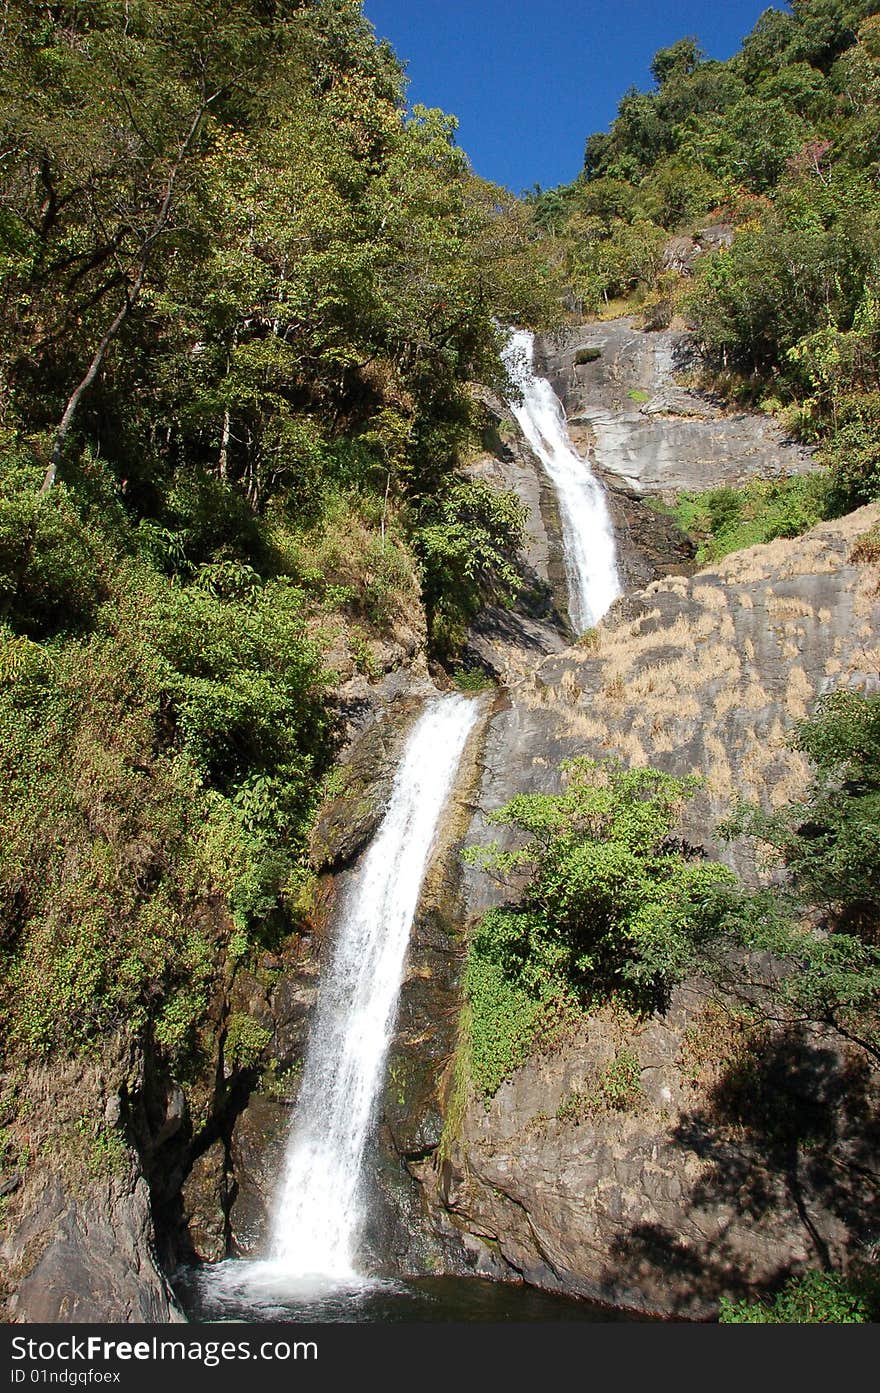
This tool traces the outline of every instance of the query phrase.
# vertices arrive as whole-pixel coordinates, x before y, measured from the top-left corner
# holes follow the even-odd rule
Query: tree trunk
[[[47,493],[55,483],[67,435],[82,399],[100,372],[107,350],[134,306],[141,292],[153,247],[164,227],[171,207],[177,177],[197,135],[207,108],[219,93],[204,101],[196,114],[181,146],[168,178],[159,211],[141,249],[136,276],[130,290],[126,288],[124,301],[101,340],[85,374],[69,398],[56,433],[51,459],[40,489],[40,495]]]

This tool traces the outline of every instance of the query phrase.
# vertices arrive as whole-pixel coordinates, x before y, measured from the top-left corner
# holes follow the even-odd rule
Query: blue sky
[[[729,58],[767,4],[767,0],[614,0],[418,0],[365,0],[364,13],[408,67],[410,102],[442,107],[460,118],[458,138],[477,173],[519,193],[537,183],[546,188],[573,179],[581,169],[585,137],[608,127],[621,95],[631,84],[646,89],[651,85],[649,66],[652,53],[686,35],[695,35],[710,58]]]

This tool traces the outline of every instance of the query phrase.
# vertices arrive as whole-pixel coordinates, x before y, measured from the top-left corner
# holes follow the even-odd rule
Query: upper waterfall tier
[[[550,383],[534,373],[534,337],[529,331],[512,331],[503,356],[511,379],[521,392],[521,401],[510,401],[510,407],[524,435],[553,482],[559,501],[572,628],[579,634],[598,622],[621,593],[613,528],[604,492],[585,459],[576,452],[568,433],[563,408]]]

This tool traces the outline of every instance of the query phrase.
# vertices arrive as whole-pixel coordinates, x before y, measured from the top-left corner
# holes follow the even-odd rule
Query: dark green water
[[[480,1278],[429,1277],[403,1281],[370,1281],[351,1286],[306,1290],[301,1283],[284,1291],[276,1284],[261,1281],[259,1264],[230,1261],[179,1273],[174,1286],[188,1317],[198,1321],[223,1321],[319,1323],[484,1322],[600,1322],[633,1320],[632,1316],[585,1301]]]

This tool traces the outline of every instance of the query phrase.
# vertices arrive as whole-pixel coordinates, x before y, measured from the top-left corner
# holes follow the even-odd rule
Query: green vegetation
[[[491,815],[491,822],[516,829],[518,846],[505,852],[496,845],[466,853],[468,859],[496,873],[526,881],[516,901],[486,913],[471,940],[465,982],[472,1013],[473,1079],[488,1094],[527,1056],[546,1025],[548,1011],[581,1010],[611,998],[638,1012],[663,1005],[672,986],[691,968],[698,945],[718,931],[715,890],[734,881],[727,869],[692,855],[671,837],[681,806],[697,787],[694,780],[679,780],[653,769],[626,769],[612,761],[600,764],[582,758],[567,765],[567,786],[561,795],[521,795]]]
[[[880,902],[880,698],[842,689],[821,699],[812,718],[798,723],[792,743],[812,761],[816,775],[804,798],[771,814],[751,805],[740,806],[721,830],[730,835],[752,835],[787,872],[784,886],[744,898],[734,919],[740,944],[752,952],[768,952],[785,968],[773,992],[774,1009],[791,1020],[818,1023],[859,1047],[874,1064],[880,1062],[880,949],[877,945]],[[821,933],[811,928],[808,913],[821,915]]]
[[[613,762],[573,761],[561,795],[520,795],[491,816],[493,822],[516,830],[514,849],[475,848],[466,859],[518,883],[517,898],[484,916],[471,939],[465,982],[471,1013],[471,1069],[474,1086],[488,1095],[541,1044],[558,1015],[597,1007],[610,1000],[638,1013],[664,1007],[673,984],[697,972],[747,1002],[755,1018],[821,1026],[860,1049],[875,1065],[880,1059],[880,953],[876,941],[880,907],[880,699],[843,689],[822,699],[812,717],[798,724],[792,742],[812,760],[816,775],[804,798],[773,813],[743,804],[720,830],[727,836],[750,835],[762,843],[788,871],[785,883],[750,893],[729,871],[673,837],[680,809],[696,785],[650,769],[625,769]],[[755,955],[770,955],[780,968],[756,999],[750,967]]]
[[[464,642],[467,624],[475,617],[481,606],[493,600],[507,605],[520,589],[516,558],[524,537],[527,509],[514,492],[497,490],[482,479],[456,481],[436,499],[424,505],[422,522],[413,540],[424,573],[424,595],[429,617],[429,630],[435,652],[451,660]]]
[[[424,605],[435,654],[453,660],[467,622],[488,599],[505,604],[517,583],[513,559],[523,525],[517,500],[465,479],[457,467],[485,424],[469,384],[504,387],[498,322],[547,323],[557,315],[557,289],[527,212],[508,194],[474,177],[454,139],[455,119],[423,107],[406,114],[402,68],[351,0],[227,4],[169,0],[52,5],[14,0],[4,9],[0,79],[4,151],[0,221],[0,718],[0,1015],[5,1048],[18,1057],[94,1049],[117,1032],[149,1040],[183,1079],[217,1046],[211,1004],[236,963],[285,936],[309,910],[308,828],[335,750],[327,696],[352,670],[378,676],[381,646],[402,621],[419,628]],[[232,1018],[226,1056],[249,1068],[261,1053],[259,1035]]]
[[[700,493],[682,492],[670,510],[680,527],[697,542],[696,560],[700,566],[720,559],[731,552],[779,538],[788,538],[800,535],[828,515],[828,480],[823,472],[815,472],[774,480],[754,479],[738,488],[718,487]]]
[[[839,1324],[870,1323],[880,1319],[880,1293],[876,1277],[869,1272],[848,1277],[839,1273],[811,1271],[789,1280],[772,1300],[752,1302],[721,1298],[719,1322],[729,1324],[750,1323],[776,1324],[791,1323],[795,1324],[816,1323]]]
[[[81,1117],[76,1124],[76,1149],[81,1152],[86,1171],[94,1179],[106,1179],[125,1176],[131,1167],[131,1157],[125,1141],[120,1132],[100,1124],[96,1124],[87,1117]]]
[[[817,447],[828,470],[828,491],[800,514],[806,527],[816,504],[833,516],[880,497],[880,208],[876,164],[880,117],[880,3],[874,0],[794,0],[787,10],[766,9],[738,53],[725,63],[705,59],[693,38],[684,38],[654,55],[652,92],[627,91],[609,132],[589,136],[582,175],[571,185],[531,195],[532,212],[567,280],[588,311],[600,310],[616,297],[629,296],[629,309],[642,307],[646,327],[665,327],[676,313],[693,326],[706,354],[708,382],[737,402],[770,402],[789,430]],[[683,237],[685,276],[677,270],[672,236]]]
[[[642,1094],[640,1078],[641,1070],[638,1057],[631,1048],[625,1046],[618,1049],[613,1057],[596,1078],[591,1087],[572,1091],[563,1099],[556,1111],[556,1120],[578,1124],[587,1119],[611,1112],[630,1112],[637,1106]]]
[[[271,1032],[264,1027],[253,1017],[246,1013],[236,1012],[231,1015],[227,1024],[224,1048],[225,1063],[233,1068],[254,1069],[271,1039]]]
[[[495,689],[496,684],[495,679],[487,673],[483,668],[460,668],[452,674],[453,682],[459,691],[466,694],[477,694]]]

